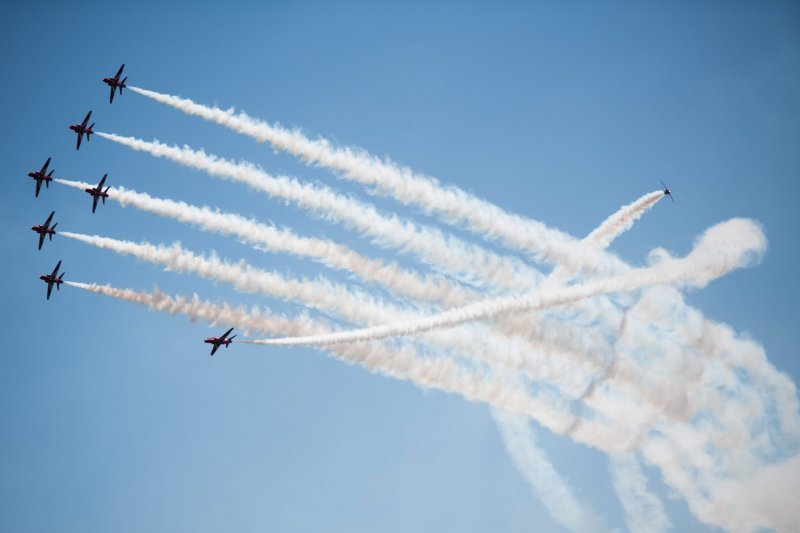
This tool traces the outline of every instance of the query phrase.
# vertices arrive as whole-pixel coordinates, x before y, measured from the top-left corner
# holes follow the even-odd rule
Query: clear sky
[[[65,286],[48,302],[38,277],[62,258],[66,279],[205,296],[220,302],[258,304],[295,313],[298,308],[57,237],[39,252],[31,229],[55,209],[59,229],[184,246],[292,274],[353,281],[306,261],[272,254],[110,202],[92,215],[89,195],[54,184],[35,199],[33,181],[25,175],[52,156],[56,177],[94,182],[107,172],[110,184],[234,212],[342,242],[370,256],[395,258],[366,239],[249,190],[94,137],[77,152],[68,127],[91,109],[99,130],[203,148],[214,154],[255,162],[270,172],[321,182],[396,212],[436,224],[435,220],[362,189],[231,132],[126,91],[111,107],[101,77],[111,76],[124,61],[130,84],[228,107],[386,156],[508,209],[581,237],[620,206],[667,182],[678,203],[660,203],[611,247],[631,264],[643,264],[649,250],[661,246],[683,256],[703,229],[734,216],[750,217],[763,223],[770,245],[761,265],[733,273],[686,297],[709,318],[727,323],[763,344],[771,362],[798,383],[798,291],[800,154],[800,8],[793,2],[590,2],[496,3],[185,3],[121,2],[37,3],[8,1],[0,6],[4,190],[0,212],[3,255],[0,290],[6,335],[0,362],[0,515],[7,531],[551,531],[559,528],[514,467],[486,406],[349,367],[313,349],[263,349],[235,344],[212,359],[201,339],[224,331]],[[616,528],[626,525],[601,453],[541,430],[539,442],[579,496]],[[647,470],[651,490],[661,497],[676,530],[703,530],[681,499],[672,497],[655,470]]]

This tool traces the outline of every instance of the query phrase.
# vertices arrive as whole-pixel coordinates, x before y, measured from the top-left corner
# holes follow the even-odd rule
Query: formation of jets
[[[39,171],[31,171],[26,174],[36,181],[35,197],[38,198],[43,182],[49,190],[49,184],[53,179],[54,170],[48,170],[52,158],[49,156]],[[79,150],[84,136],[89,142],[95,123],[89,124],[92,113],[91,109],[80,124],[69,125],[69,129],[77,134],[76,150]],[[52,211],[43,224],[30,227],[39,235],[38,248],[40,251],[47,236],[51,242],[58,222],[51,225],[56,211]],[[60,286],[63,282],[64,272],[58,273],[63,261],[59,260],[52,272],[48,274],[43,274],[38,277],[47,284],[46,300],[50,299],[53,286],[60,291]],[[92,196],[92,214],[96,211],[98,200],[105,204],[105,199],[109,197],[110,186],[103,188],[108,174],[104,174],[97,186],[85,189],[86,192]],[[113,77],[105,77],[101,80],[110,87],[109,103],[113,103],[114,96],[116,91],[121,95],[126,86],[127,76],[121,79],[124,63]],[[228,347],[237,335],[230,336],[234,328],[231,328],[219,337],[211,337],[204,340],[205,343],[213,345],[210,355],[214,355],[220,346]]]

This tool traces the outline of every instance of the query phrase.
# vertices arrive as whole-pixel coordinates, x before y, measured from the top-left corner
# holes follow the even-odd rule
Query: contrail
[[[391,321],[416,319],[417,314],[382,302],[361,292],[352,291],[343,286],[320,279],[312,281],[288,279],[277,273],[257,269],[243,262],[231,263],[214,256],[206,257],[196,255],[175,244],[171,246],[159,246],[148,243],[137,243],[104,237],[62,232],[63,236],[122,254],[131,255],[141,260],[162,265],[169,270],[192,273],[208,279],[223,281],[242,291],[259,293],[286,300],[299,302],[329,315],[341,317],[354,324],[373,324]],[[425,342],[446,350],[455,349],[475,360],[492,364],[507,372],[521,371],[536,379],[549,378],[568,390],[579,388],[582,372],[578,369],[567,370],[559,360],[544,365],[540,355],[532,352],[530,346],[518,340],[502,337],[479,328],[458,330],[453,332],[437,332],[423,337]],[[603,406],[601,397],[596,404],[599,410]],[[551,420],[548,427],[558,427]],[[553,398],[554,405],[561,400]]]
[[[398,347],[379,343],[333,346],[328,349],[336,358],[394,378],[411,381],[418,385],[458,394],[471,401],[486,403],[511,412],[545,421],[544,426],[553,429],[566,425],[571,417],[567,412],[559,413],[532,397],[522,389],[479,373],[471,372],[449,358],[423,358],[411,347],[406,345]],[[161,293],[140,292],[103,285],[67,282],[71,286],[144,305],[153,310],[185,314],[192,319],[200,319],[213,323],[237,325],[244,329],[274,333],[297,332],[301,334],[310,334],[329,327],[307,317],[295,320],[273,315],[267,311],[248,314],[244,309],[213,305],[194,297],[173,298]],[[572,436],[582,443],[591,440],[609,451],[623,451],[632,448],[630,429],[610,427],[593,421],[587,421],[580,433]]]
[[[749,404],[745,401],[732,396],[731,409],[721,411],[718,405],[713,412],[719,418],[722,429],[709,433],[698,432],[702,437],[697,442],[708,443],[712,437],[712,446],[731,446],[730,441],[744,438],[758,450],[765,444],[757,444],[759,435],[763,437],[760,442],[772,443],[776,437],[772,435],[765,435],[763,430],[750,436],[753,427],[759,427],[749,424],[750,418],[759,413],[769,412],[770,407],[776,407],[775,414],[780,418],[782,431],[791,433],[791,429],[797,418],[797,410],[792,411],[791,405],[796,405],[796,397],[790,392],[794,390],[791,382],[787,385],[779,378],[784,377],[766,363],[761,349],[747,349],[738,352],[743,346],[742,339],[735,339],[731,345],[725,344],[725,336],[711,337],[705,334],[709,328],[716,333],[713,325],[701,318],[685,320],[681,317],[678,323],[686,330],[674,332],[670,329],[668,334],[675,333],[678,340],[683,343],[688,339],[696,339],[692,353],[701,357],[708,353],[716,357],[710,364],[720,361],[746,371],[755,379],[763,378],[765,382],[758,387],[770,387],[763,390],[748,392],[746,396],[747,400],[754,400],[755,404]],[[675,449],[676,445],[693,444],[680,459],[662,461],[658,462],[657,454],[651,450],[648,460],[661,465],[665,475],[665,480],[672,486],[686,495],[693,512],[697,513],[698,503],[704,501],[699,491],[683,484],[681,476],[688,472],[687,480],[694,477],[693,471],[707,469],[707,453],[700,445],[694,446],[695,439],[680,438],[685,434],[673,431],[671,447]],[[680,302],[679,307],[669,309],[660,303],[657,305],[627,313],[623,317],[630,324],[637,318],[644,321],[648,317],[655,321],[672,319],[681,313],[687,313],[691,316],[693,310]],[[679,375],[698,365],[689,356],[676,350],[673,356],[662,361],[647,361],[646,364],[665,365],[671,372]],[[772,393],[774,389],[782,392],[773,398],[773,404],[760,403],[769,398],[758,396],[761,394]],[[719,380],[723,378],[722,374],[710,371],[703,373],[703,379]],[[708,399],[701,396],[693,401],[699,403],[701,409],[709,408]],[[730,509],[730,504],[719,507],[719,515],[725,514],[731,516],[726,509]],[[575,264],[581,265],[580,257],[573,263],[564,260],[558,263],[568,265]],[[739,462],[728,458],[729,463],[718,463],[719,468]],[[749,383],[741,383],[734,375],[732,380],[743,387],[750,387]],[[720,518],[704,516],[703,520],[713,523]],[[652,338],[652,331],[642,330],[643,336]],[[737,415],[740,420],[743,416],[748,417],[748,423],[737,422]],[[647,342],[637,342],[631,346],[648,346]],[[625,332],[630,332],[631,327],[625,327]],[[710,387],[711,383],[707,383],[704,388]],[[683,468],[684,461],[689,467]],[[671,356],[668,350],[664,355]],[[681,362],[686,368],[680,368]],[[737,390],[729,389],[733,394]],[[712,365],[708,370],[715,370]],[[701,359],[701,367],[705,362]],[[646,352],[652,355],[652,350]],[[741,438],[740,428],[743,432]]]
[[[540,222],[507,212],[492,203],[476,197],[454,186],[442,186],[436,179],[416,173],[409,168],[396,164],[387,158],[382,160],[361,149],[334,147],[325,139],[311,140],[298,130],[288,130],[251,117],[243,112],[236,113],[233,109],[225,110],[198,104],[189,99],[132,87],[133,91],[184,112],[216,123],[253,138],[259,142],[269,142],[277,150],[287,151],[308,163],[339,171],[345,177],[362,184],[376,187],[378,192],[388,195],[405,204],[417,204],[425,213],[434,213],[450,223],[466,226],[472,231],[494,240],[498,240],[513,248],[530,253],[537,260],[558,264],[573,260],[571,250],[577,243],[574,237],[549,227]],[[605,261],[610,267],[617,266],[608,257],[599,254],[593,259],[601,264]]]
[[[471,293],[462,286],[438,276],[432,276],[400,267],[396,264],[366,257],[341,244],[328,240],[301,236],[288,229],[264,224],[237,214],[219,212],[208,207],[199,207],[167,199],[158,198],[121,187],[111,187],[108,197],[124,206],[132,206],[138,209],[186,223],[197,225],[204,230],[237,237],[244,242],[268,249],[273,252],[283,252],[313,259],[331,268],[348,271],[358,276],[364,281],[381,284],[397,295],[428,301],[437,301],[449,307],[460,305],[469,298]],[[83,182],[55,179],[57,183],[82,190],[92,186]]]
[[[249,243],[266,246],[273,251],[281,251],[314,258],[329,266],[347,270],[366,280],[383,284],[397,294],[451,307],[479,299],[481,295],[441,278],[434,278],[402,269],[397,266],[366,258],[341,245],[329,241],[301,237],[288,230],[268,226],[235,214],[221,213],[206,207],[198,207],[166,199],[154,198],[146,194],[119,187],[110,189],[110,198],[121,203],[183,222],[197,224],[206,230],[236,236]],[[651,385],[645,390],[635,386],[643,382],[651,383],[653,378],[643,380],[641,376],[632,376],[621,367],[617,373],[618,382],[628,389],[650,401],[662,406],[666,398],[674,398],[674,393],[665,393],[663,386]],[[586,362],[579,353],[572,354],[553,345],[547,346],[533,336],[533,325],[527,320],[524,328],[532,348],[547,356],[568,356],[579,365]],[[560,373],[571,378],[572,384],[568,384],[566,379],[560,379],[561,385],[573,390],[583,389],[582,378],[572,370]],[[542,364],[541,358],[520,357],[519,370],[531,373],[531,369],[540,369]],[[521,323],[512,328],[512,321],[498,325],[499,330],[515,336],[523,331]],[[91,185],[81,182],[57,179],[58,183],[77,189],[83,190]],[[546,321],[539,330],[564,331],[565,325]],[[503,361],[503,368],[509,369],[510,361]],[[575,336],[573,332],[562,336],[569,338]],[[539,372],[533,374],[540,379],[543,373]],[[484,353],[494,353],[493,349]]]
[[[152,311],[165,312],[172,315],[179,314],[186,316],[192,321],[203,321],[212,326],[225,326],[234,325],[245,332],[300,334],[310,331],[326,331],[331,329],[329,325],[305,315],[290,319],[285,316],[254,308],[234,307],[225,304],[219,305],[200,299],[198,295],[172,297],[156,289],[152,292],[120,288],[92,283],[65,281],[66,285],[148,307]]]
[[[605,293],[634,290],[645,286],[661,284],[680,284],[700,287],[731,270],[747,264],[762,253],[766,245],[766,240],[759,226],[749,219],[732,219],[707,230],[688,257],[681,259],[665,259],[659,265],[630,272],[624,275],[545,292],[541,291],[522,296],[509,297],[479,302],[431,316],[407,322],[354,330],[336,332],[329,335],[259,340],[251,342],[266,345],[324,345],[409,335],[497,316],[566,304]]]
[[[624,232],[631,228],[634,223],[648,210],[660,200],[664,197],[663,191],[658,190],[644,195],[633,202],[624,206],[610,216],[585,238],[583,242],[594,245],[600,248],[607,248],[614,239]]]
[[[635,533],[662,532],[671,529],[671,523],[660,500],[653,494],[647,490],[647,480],[641,470],[639,462],[635,455],[615,454],[609,454],[608,459],[609,469],[614,487],[621,502],[626,516],[626,524],[630,532]]]
[[[536,439],[528,418],[495,409],[492,409],[492,415],[499,428],[505,445],[515,463],[553,519],[570,531],[583,532],[608,531],[607,525],[589,506],[579,500],[570,486],[559,474],[548,459],[544,451],[536,445]]]
[[[196,151],[186,146],[179,147],[96,131],[97,136],[158,157],[164,157],[185,166],[202,170],[210,175],[243,183],[270,196],[284,200],[326,219],[343,225],[371,238],[377,244],[413,253],[426,263],[441,268],[455,276],[475,283],[484,282],[502,288],[512,283],[535,283],[541,274],[516,259],[491,253],[478,246],[444,234],[435,228],[419,225],[407,220],[383,214],[374,206],[334,192],[330,188],[300,182],[296,179],[284,176],[274,177],[250,163],[237,163],[210,155],[201,150]]]

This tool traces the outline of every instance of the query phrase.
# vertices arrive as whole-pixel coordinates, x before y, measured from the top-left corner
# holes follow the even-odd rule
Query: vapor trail
[[[631,291],[645,286],[670,283],[694,286],[701,286],[733,269],[743,266],[762,253],[767,243],[762,231],[755,222],[745,219],[733,219],[706,230],[694,249],[685,259],[666,259],[656,266],[632,271],[624,275],[553,290],[536,292],[523,296],[508,297],[479,302],[431,316],[402,323],[388,324],[376,327],[336,332],[328,335],[258,340],[252,342],[265,345],[324,345],[409,335],[497,316],[566,304],[608,292]]]
[[[348,271],[358,276],[366,282],[379,283],[398,295],[415,299],[440,302],[447,306],[460,305],[469,298],[470,292],[462,287],[439,276],[432,276],[400,267],[396,264],[366,257],[341,244],[328,240],[301,236],[288,229],[266,225],[234,213],[225,213],[206,207],[198,207],[182,202],[159,198],[120,187],[112,187],[109,192],[109,198],[125,206],[129,205],[138,209],[186,223],[195,224],[204,230],[234,236],[247,243],[266,248],[273,252],[283,252],[313,259],[331,268]],[[57,183],[82,190],[92,185],[83,182],[55,179]]]
[[[449,358],[437,357],[420,357],[416,350],[406,345],[398,347],[379,343],[334,346],[327,348],[336,358],[394,378],[411,381],[418,385],[458,394],[471,401],[487,403],[505,410],[542,421],[544,426],[555,430],[568,424],[572,416],[566,412],[559,413],[532,397],[521,388],[483,374],[470,371]],[[71,286],[144,305],[154,310],[185,314],[192,319],[200,319],[214,323],[234,324],[244,329],[280,334],[295,332],[308,335],[330,327],[305,317],[296,320],[274,315],[264,310],[249,315],[244,309],[213,305],[193,297],[172,298],[162,293],[147,293],[94,284],[67,282]],[[631,448],[635,437],[622,428],[613,427],[587,420],[579,433],[572,436],[583,443],[591,436],[596,445],[612,451],[623,451]]]
[[[637,533],[662,532],[671,529],[671,523],[660,500],[647,490],[647,480],[642,471],[638,460],[635,455],[615,454],[609,454],[608,459],[609,469],[614,487],[619,497],[626,515],[626,524],[630,533]]]
[[[272,125],[241,112],[237,113],[232,109],[224,110],[195,103],[189,99],[132,87],[132,91],[187,113],[216,123],[253,138],[259,142],[270,142],[275,149],[289,152],[308,163],[339,171],[345,177],[365,185],[376,186],[378,191],[403,203],[418,205],[425,213],[435,213],[451,224],[465,225],[472,231],[494,240],[499,240],[509,246],[530,253],[536,260],[559,264],[574,259],[571,249],[578,243],[573,237],[534,220],[506,212],[494,204],[474,196],[454,186],[442,186],[436,179],[416,173],[407,167],[398,165],[387,158],[382,160],[361,149],[345,147],[333,147],[329,141],[322,138],[311,140],[298,130],[288,130],[278,125]],[[608,255],[593,254],[594,261],[609,268],[619,266],[619,261]]]
[[[418,314],[380,301],[368,295],[325,280],[301,280],[289,279],[277,273],[257,269],[243,262],[235,263],[224,261],[215,256],[207,257],[195,255],[176,244],[169,246],[159,246],[148,243],[137,243],[104,237],[62,232],[63,236],[122,254],[131,255],[141,260],[162,265],[169,270],[188,272],[209,279],[223,281],[242,291],[259,293],[289,301],[298,302],[332,316],[340,317],[351,323],[372,325],[376,323],[416,319]],[[550,379],[570,391],[580,386],[584,373],[579,369],[566,369],[561,360],[543,364],[540,354],[531,353],[531,346],[517,339],[502,337],[480,327],[446,332],[435,332],[425,336],[423,341],[444,350],[456,350],[474,360],[491,364],[506,372],[522,372],[536,379]],[[571,427],[575,421],[556,417],[542,423],[555,430]],[[564,402],[560,397],[550,397],[547,401],[556,408]],[[603,408],[602,399],[597,402],[598,410]],[[632,416],[631,421],[640,419]]]
[[[535,435],[527,418],[492,408],[492,415],[498,425],[505,445],[516,465],[533,489],[536,495],[554,520],[569,530],[577,532],[598,532],[609,530],[603,520],[587,505],[579,500],[570,486],[560,475],[550,462],[544,451],[537,446]]]
[[[376,207],[336,193],[329,188],[300,182],[296,179],[284,176],[274,177],[250,163],[236,163],[186,147],[179,147],[96,131],[97,136],[158,157],[164,157],[185,166],[202,170],[213,176],[242,183],[276,198],[282,199],[325,219],[342,224],[371,238],[375,243],[413,253],[426,263],[441,268],[455,276],[477,283],[486,282],[502,288],[511,284],[534,283],[541,275],[515,258],[499,256],[475,245],[444,234],[435,228],[419,225],[395,216],[382,214]]]

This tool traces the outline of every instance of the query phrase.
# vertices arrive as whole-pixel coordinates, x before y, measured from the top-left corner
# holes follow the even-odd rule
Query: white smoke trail
[[[559,413],[533,398],[521,388],[510,385],[506,380],[500,380],[470,371],[447,357],[423,358],[410,346],[391,347],[383,343],[364,344],[332,346],[330,350],[336,358],[394,378],[411,381],[418,385],[458,394],[473,402],[482,402],[521,415],[544,421],[545,427],[556,429],[568,426],[572,417],[567,413]],[[196,298],[173,298],[160,293],[153,294],[93,284],[65,282],[71,286],[145,305],[154,310],[185,314],[194,319],[200,319],[215,323],[235,324],[239,327],[274,333],[297,332],[304,335],[319,332],[319,323],[306,317],[296,320],[277,317],[266,311],[261,311],[250,316],[241,309],[233,309],[227,306],[215,306]],[[587,420],[581,432],[572,436],[583,443],[591,435],[596,444],[610,451],[625,451],[632,447],[631,436],[628,431]]]
[[[765,372],[763,363],[759,367],[759,362],[754,360],[752,362],[755,366],[758,372]],[[784,394],[785,398],[788,398],[788,403],[792,403],[795,399],[793,395],[788,393]],[[789,389],[785,387],[781,390],[788,391]],[[714,350],[719,351],[716,347],[712,347]],[[768,366],[770,365],[765,365]]]
[[[497,423],[505,445],[516,465],[533,489],[536,495],[554,520],[569,530],[579,532],[608,531],[607,525],[589,506],[579,500],[570,486],[559,474],[550,462],[544,451],[537,446],[535,435],[527,418],[492,408],[492,415]]]
[[[216,305],[201,299],[195,294],[190,297],[184,296],[172,297],[156,289],[152,292],[120,288],[104,285],[65,281],[66,285],[148,307],[152,311],[165,312],[172,315],[179,314],[186,316],[193,322],[199,320],[214,326],[236,327],[246,332],[299,334],[310,331],[331,331],[330,325],[320,320],[304,315],[289,319],[284,316],[255,308],[233,307],[227,304]]]
[[[262,142],[268,141],[275,149],[289,152],[309,163],[340,171],[348,178],[366,185],[374,185],[380,193],[389,195],[405,204],[415,204],[427,213],[436,213],[448,222],[466,226],[472,231],[503,242],[508,246],[531,253],[538,260],[558,264],[573,260],[571,250],[577,243],[572,236],[548,227],[540,222],[509,213],[490,203],[453,186],[444,187],[433,178],[416,173],[387,159],[382,160],[361,149],[334,147],[325,139],[311,140],[298,130],[288,130],[251,117],[243,112],[235,113],[233,109],[225,110],[198,104],[189,99],[137,88],[130,88],[135,92],[190,114],[216,123]],[[608,256],[598,254],[593,258],[599,265],[618,266],[618,262],[612,262]]]
[[[540,276],[537,271],[528,267],[518,260],[490,253],[480,247],[443,234],[435,228],[418,225],[410,221],[382,214],[376,207],[336,193],[329,188],[305,183],[285,176],[273,177],[252,164],[232,162],[186,146],[179,147],[96,131],[97,136],[158,157],[164,157],[185,166],[202,170],[213,176],[245,184],[269,195],[292,203],[319,216],[344,225],[372,238],[375,243],[413,253],[426,263],[443,269],[450,274],[475,283],[482,281],[502,288],[511,285],[534,284]]]
[[[644,195],[633,202],[622,207],[604,221],[583,240],[584,243],[591,244],[600,248],[607,248],[614,239],[624,232],[631,228],[634,223],[648,210],[660,200],[664,197],[664,192],[659,190]]]
[[[354,324],[369,324],[418,318],[417,314],[382,302],[367,295],[321,279],[312,281],[288,279],[277,273],[254,268],[244,262],[230,263],[215,256],[207,257],[199,256],[183,249],[179,245],[159,246],[148,243],[137,243],[104,237],[62,232],[65,237],[164,266],[169,270],[193,273],[205,278],[229,283],[239,290],[259,293],[291,301],[296,301],[330,315],[340,317]],[[522,372],[536,379],[549,379],[573,395],[584,388],[582,384],[584,371],[579,368],[565,368],[563,364],[545,363],[539,354],[531,353],[530,346],[516,339],[500,337],[479,327],[426,335],[422,340],[441,349],[454,349],[474,360],[492,364],[505,373]],[[630,424],[638,423],[638,429],[632,432],[639,434],[647,428],[647,418],[630,414]],[[554,419],[546,423],[562,431],[574,424],[574,420],[558,422]],[[547,401],[555,408],[563,408],[564,401],[557,397],[548,397]],[[602,410],[602,399],[596,404]]]
[[[625,511],[627,528],[633,533],[663,532],[671,529],[671,523],[659,499],[647,490],[647,480],[641,470],[639,462],[635,455],[609,454],[608,459],[609,469],[614,487]]]
[[[441,277],[427,275],[402,268],[396,264],[368,258],[343,245],[324,239],[303,237],[286,228],[276,228],[236,214],[219,212],[207,207],[199,207],[167,199],[155,198],[149,195],[120,187],[112,187],[109,192],[109,198],[119,203],[185,223],[195,224],[205,230],[227,235],[233,235],[245,242],[264,247],[274,252],[283,252],[313,259],[331,268],[349,271],[366,281],[381,284],[396,294],[414,299],[439,302],[449,307],[462,304],[474,294],[460,286]],[[91,186],[83,182],[55,179],[57,183],[81,190]]]
[[[431,316],[403,323],[388,324],[370,328],[336,332],[329,335],[259,340],[251,342],[267,345],[323,345],[377,339],[393,336],[404,336],[512,313],[561,305],[609,292],[629,291],[650,285],[665,284],[678,284],[700,287],[731,270],[744,266],[763,253],[767,242],[758,224],[746,219],[733,219],[706,230],[688,257],[681,259],[665,259],[657,266],[631,271],[625,275],[554,290],[534,292],[528,295],[503,298],[479,302]]]

